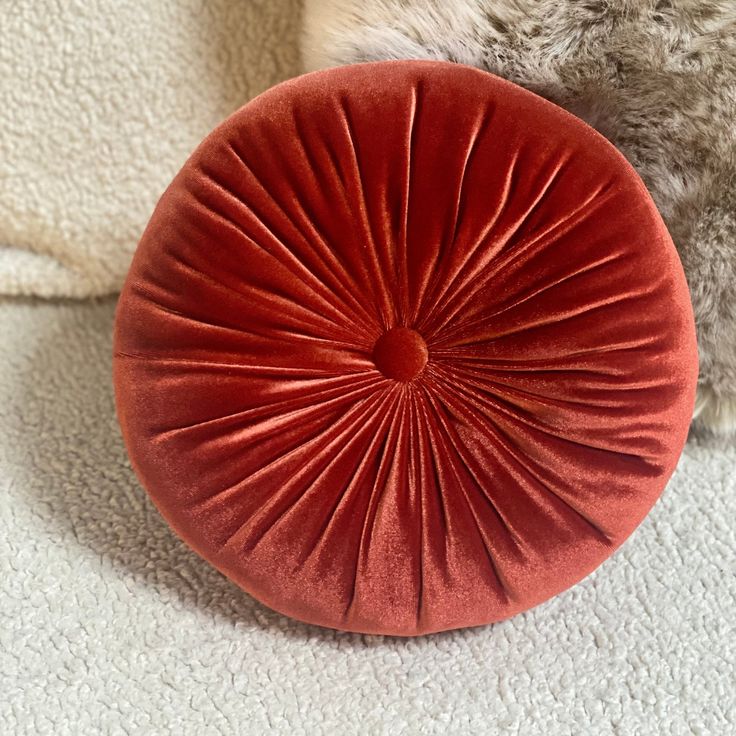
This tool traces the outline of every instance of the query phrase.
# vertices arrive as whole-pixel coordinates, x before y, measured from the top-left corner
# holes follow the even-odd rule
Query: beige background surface
[[[0,294],[82,296],[110,293],[120,287],[136,244],[157,199],[192,149],[216,124],[259,92],[299,72],[298,39],[301,3],[297,0],[0,0]]]
[[[259,605],[186,548],[163,522],[130,470],[115,420],[110,375],[113,299],[92,303],[38,304],[20,300],[0,304],[0,498],[0,733],[9,735],[178,734],[233,734],[439,736],[514,734],[526,736],[723,736],[736,732],[734,645],[736,638],[736,449],[690,443],[663,498],[621,550],[585,581],[533,611],[497,625],[410,640],[343,634],[296,623]]]

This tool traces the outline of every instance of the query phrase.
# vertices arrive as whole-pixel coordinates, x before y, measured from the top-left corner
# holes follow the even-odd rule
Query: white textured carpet
[[[0,0],[0,294],[83,296],[105,294],[119,290],[136,243],[159,196],[196,144],[224,117],[272,85],[299,72],[300,0]]]
[[[340,634],[293,622],[261,607],[190,552],[167,528],[131,474],[114,416],[109,373],[114,302],[38,304],[23,300],[0,302],[0,678],[0,733],[5,734],[361,734],[521,734],[525,736],[690,734],[724,736],[736,732],[734,645],[736,632],[736,449],[691,443],[663,500],[619,553],[582,584],[533,611],[499,625],[410,640]]]

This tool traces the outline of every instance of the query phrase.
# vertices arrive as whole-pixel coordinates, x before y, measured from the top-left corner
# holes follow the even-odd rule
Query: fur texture
[[[310,68],[372,60],[404,58],[442,59],[477,66],[520,84],[572,111],[604,134],[628,157],[648,186],[676,242],[690,286],[698,332],[700,371],[696,426],[721,433],[736,430],[736,87],[736,3],[731,0],[373,0],[307,0],[303,46],[305,64]]]

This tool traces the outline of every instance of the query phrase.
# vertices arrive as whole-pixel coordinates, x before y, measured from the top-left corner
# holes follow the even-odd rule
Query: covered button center
[[[415,378],[423,371],[428,359],[428,351],[426,343],[420,334],[414,330],[406,327],[396,327],[389,330],[378,339],[374,347],[372,355],[375,365],[384,376],[399,381],[410,381]]]

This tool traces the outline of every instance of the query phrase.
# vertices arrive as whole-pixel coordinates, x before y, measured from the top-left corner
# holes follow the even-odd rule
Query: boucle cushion
[[[386,62],[322,71],[279,85],[242,108],[203,141],[162,198],[140,244],[118,306],[114,369],[119,418],[134,467],[159,509],[178,533],[201,555],[266,605],[305,621],[354,631],[411,635],[496,621],[529,608],[575,583],[599,565],[629,536],[659,496],[679,458],[693,409],[697,362],[692,311],[681,265],[663,223],[639,178],[613,146],[576,118],[526,90],[476,69],[439,62]]]

